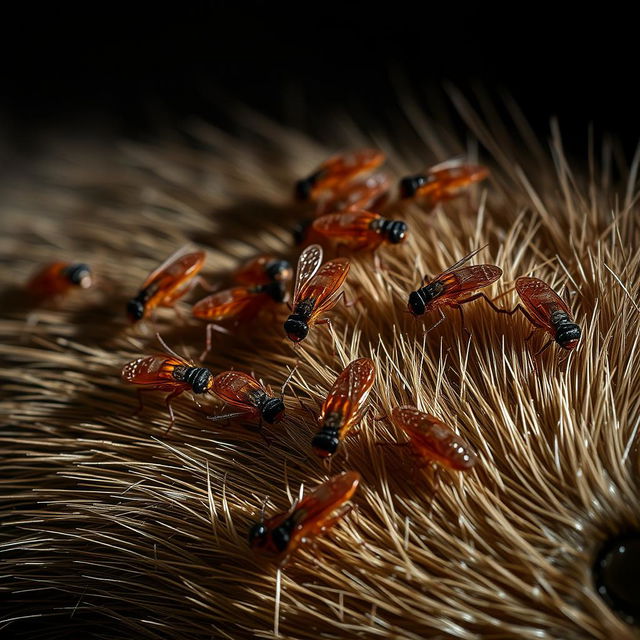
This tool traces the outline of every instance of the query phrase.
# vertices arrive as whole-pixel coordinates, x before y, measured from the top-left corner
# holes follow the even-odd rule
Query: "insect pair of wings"
[[[350,261],[345,258],[337,258],[322,265],[323,251],[320,245],[314,244],[304,249],[298,261],[296,277],[293,294],[292,305],[295,310],[298,303],[305,300],[313,300],[313,315],[315,316],[329,310],[337,303],[338,291],[346,278],[350,267]]]
[[[530,321],[539,328],[547,329],[548,330],[553,329],[550,319],[552,314],[556,311],[561,311],[567,314],[570,319],[572,317],[572,313],[567,303],[543,281],[536,278],[528,277],[519,277],[516,281],[516,289],[526,309],[531,316]]]
[[[278,558],[280,566],[285,566],[291,555],[301,543],[307,542],[315,536],[328,530],[351,509],[349,501],[358,487],[361,477],[359,473],[352,471],[347,471],[331,478],[291,505],[288,511],[277,514],[259,523],[250,533],[250,545],[257,551],[265,555]],[[286,537],[281,535],[276,542],[275,534],[280,527],[286,527]]]
[[[166,352],[141,357],[128,363],[123,367],[121,375],[123,381],[136,385],[145,386],[158,390],[172,390],[182,387],[186,390],[190,387],[186,382],[177,381],[173,374],[177,367],[197,367],[195,363],[182,357],[169,347],[159,334],[155,335]]]
[[[456,297],[473,292],[475,289],[486,286],[498,279],[503,274],[502,269],[494,265],[475,265],[468,267],[460,268],[467,262],[488,245],[485,245],[473,251],[465,256],[436,276],[432,278],[425,276],[421,283],[421,287],[438,281],[444,285],[444,292],[449,297]]]
[[[323,405],[321,419],[331,413],[337,413],[343,417],[343,431],[360,421],[364,415],[366,401],[375,381],[376,371],[374,362],[369,358],[361,358],[349,364],[336,380]]]

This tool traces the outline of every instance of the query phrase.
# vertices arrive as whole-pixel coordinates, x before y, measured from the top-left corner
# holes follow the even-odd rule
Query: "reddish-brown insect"
[[[375,251],[382,243],[397,244],[403,242],[407,236],[407,225],[404,221],[387,219],[378,214],[363,210],[351,210],[346,212],[323,215],[315,220],[312,225],[312,229],[319,237],[333,240],[338,246],[353,251]]]
[[[416,316],[421,315],[437,309],[441,317],[429,330],[439,325],[445,318],[442,307],[448,306],[459,310],[462,324],[464,329],[464,317],[461,305],[480,298],[485,299],[494,310],[501,311],[483,292],[475,293],[477,290],[488,286],[500,278],[503,272],[498,266],[488,264],[465,267],[461,266],[482,249],[483,247],[469,254],[409,295],[408,304],[409,311]]]
[[[132,384],[138,385],[139,407],[136,414],[143,410],[142,391],[159,391],[170,392],[165,401],[170,417],[170,425],[168,431],[172,428],[175,420],[171,401],[186,391],[199,395],[210,392],[212,388],[213,376],[209,369],[197,366],[192,362],[188,362],[170,349],[158,335],[159,341],[168,352],[139,358],[125,365],[122,370],[121,377],[123,381]]]
[[[391,180],[385,173],[378,172],[359,180],[355,180],[335,190],[319,200],[316,210],[316,215],[321,215],[346,211],[353,209],[363,209],[371,211],[377,211],[387,202],[391,185]]]
[[[261,255],[248,261],[235,272],[233,278],[236,283],[246,285],[253,285],[268,284],[275,281],[287,282],[293,278],[293,271],[289,262],[271,255]]]
[[[313,452],[322,457],[330,457],[336,452],[340,443],[344,440],[350,429],[361,421],[366,410],[366,402],[375,380],[376,370],[374,362],[368,358],[361,358],[350,363],[337,378],[322,406],[320,417],[321,429],[314,437],[312,441]]]
[[[254,317],[269,303],[282,303],[286,298],[285,283],[281,281],[274,281],[270,283],[251,286],[239,286],[217,292],[210,295],[197,302],[191,310],[194,317],[208,322],[206,330],[206,348],[200,358],[204,358],[211,348],[213,330],[225,333],[229,333],[228,329],[218,323],[231,323],[237,325]]]
[[[358,472],[348,471],[334,476],[297,502],[286,512],[275,515],[265,521],[261,520],[252,526],[248,534],[249,543],[253,550],[267,556],[278,558],[281,566],[285,564],[291,555],[301,543],[306,543],[319,534],[326,532],[351,510],[351,506],[348,502],[358,487],[361,477]]]
[[[466,441],[440,420],[411,406],[403,406],[392,409],[391,416],[393,424],[406,433],[415,452],[426,461],[432,461],[450,469],[464,471],[471,469],[477,462],[477,456]]]
[[[301,201],[314,201],[323,193],[330,190],[340,190],[351,181],[364,173],[371,172],[384,162],[385,156],[381,151],[372,149],[361,150],[333,156],[324,162],[309,176],[298,181],[295,186],[295,197]]]
[[[186,253],[181,249],[170,257],[148,276],[138,294],[127,303],[127,312],[132,323],[148,317],[157,306],[172,307],[178,299],[185,295],[196,283],[195,277],[201,269],[205,260],[205,253],[201,251]]]
[[[36,296],[43,297],[51,297],[64,294],[73,287],[88,288],[92,285],[92,277],[90,269],[88,265],[81,263],[70,263],[61,261],[49,264],[42,268],[31,278],[27,284],[27,289]]]
[[[538,352],[536,356],[541,354],[545,350],[555,341],[565,350],[570,351],[576,347],[581,336],[581,329],[573,320],[572,314],[567,304],[551,288],[548,284],[539,279],[531,277],[519,277],[516,281],[516,290],[524,305],[518,304],[512,311],[500,309],[494,307],[496,311],[511,315],[519,310],[533,324],[536,329],[541,329],[547,332],[552,337]],[[528,341],[534,333],[534,329],[526,340]]]
[[[303,251],[298,261],[296,279],[292,303],[293,312],[284,323],[284,328],[289,339],[296,343],[302,341],[307,335],[311,324],[331,324],[328,318],[319,319],[319,316],[333,308],[342,294],[339,291],[347,276],[350,266],[349,259],[339,258],[322,264],[323,251],[319,245],[311,245]]]
[[[237,371],[226,371],[216,375],[213,379],[211,388],[214,393],[228,404],[238,409],[236,412],[217,416],[209,416],[209,419],[217,420],[240,417],[263,420],[270,424],[280,421],[285,416],[285,406],[282,398],[273,397],[263,384],[248,374]]]
[[[403,178],[400,182],[400,197],[404,199],[416,198],[432,206],[439,202],[451,199],[456,197],[472,184],[483,180],[489,176],[489,170],[484,166],[459,164],[455,161],[443,163],[430,169],[425,173]]]

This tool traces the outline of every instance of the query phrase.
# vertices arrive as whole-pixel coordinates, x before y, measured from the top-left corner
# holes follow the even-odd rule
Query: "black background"
[[[143,136],[157,127],[180,122],[193,113],[218,123],[222,118],[223,97],[231,95],[278,119],[304,126],[340,107],[384,120],[397,104],[397,81],[407,83],[425,97],[448,81],[468,92],[477,86],[498,98],[505,91],[516,99],[540,135],[547,135],[549,117],[558,115],[567,145],[577,151],[586,145],[588,124],[594,122],[597,134],[610,133],[620,138],[628,154],[634,150],[640,131],[638,124],[637,30],[633,18],[606,4],[594,9],[571,9],[536,3],[511,3],[511,9],[460,3],[326,3],[315,0],[306,3],[246,2],[93,4],[42,7],[33,2],[5,12],[2,22],[2,65],[0,111],[6,136],[18,145],[42,129],[108,127],[112,133]]]

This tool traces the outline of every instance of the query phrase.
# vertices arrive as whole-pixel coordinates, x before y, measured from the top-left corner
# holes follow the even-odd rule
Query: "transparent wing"
[[[296,280],[294,288],[293,303],[294,307],[298,300],[299,294],[306,283],[313,277],[320,267],[323,256],[323,251],[320,245],[315,244],[309,246],[304,249],[299,258],[297,267]]]
[[[166,270],[175,262],[189,253],[194,251],[193,247],[189,245],[184,245],[172,254],[152,272],[150,273],[145,282],[145,284],[152,281],[160,274]]]

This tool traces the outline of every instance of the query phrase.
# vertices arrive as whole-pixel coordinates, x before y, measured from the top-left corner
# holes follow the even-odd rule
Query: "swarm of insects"
[[[447,142],[402,141],[401,148],[341,153],[295,149],[283,165],[241,173],[261,156],[224,136],[208,135],[209,144],[170,152],[138,153],[136,162],[116,162],[109,178],[85,165],[77,182],[114,190],[113,198],[90,202],[86,187],[56,200],[47,190],[48,217],[43,226],[38,199],[5,244],[26,284],[31,268],[65,251],[96,255],[95,271],[121,286],[116,290],[136,295],[136,314],[149,321],[178,353],[155,353],[150,334],[123,322],[122,303],[96,285],[97,303],[74,294],[30,325],[21,309],[6,304],[8,317],[0,323],[7,384],[2,432],[5,480],[5,574],[9,578],[1,627],[15,638],[100,637],[186,640],[215,637],[365,638],[634,638],[633,594],[610,576],[624,549],[631,552],[638,529],[637,432],[640,382],[638,290],[640,259],[635,177],[618,192],[572,175],[556,136],[553,151],[559,177],[528,162],[545,154],[535,147],[516,159],[483,126],[476,127],[480,150],[496,180],[456,183],[450,166],[436,196],[425,194],[406,204],[381,178],[380,203],[374,189],[385,154],[396,159],[387,174],[393,184],[416,170],[403,156],[433,158],[460,153]],[[230,201],[240,210],[249,196],[277,210],[291,206],[290,185],[314,167],[298,188],[300,216],[344,215],[362,207],[385,220],[402,220],[412,232],[377,271],[366,254],[326,260],[318,246],[293,247],[285,218],[257,219],[249,235],[244,217],[227,215]],[[270,287],[285,292],[299,258],[285,332],[286,304],[270,298],[253,318],[219,323],[229,331],[213,337],[205,368],[190,360],[202,347],[202,326],[194,317],[152,312],[181,298],[202,273],[222,292]],[[143,281],[151,261],[193,241],[207,253],[196,274],[176,256]],[[118,377],[124,364],[129,378],[148,393],[144,412],[132,417],[133,388]],[[431,325],[464,310],[464,331],[451,321],[431,332]],[[200,181],[203,172],[220,177],[221,193]],[[261,420],[270,425],[268,444],[253,429]],[[545,348],[551,338],[561,347],[566,363]],[[283,154],[280,129],[274,132],[272,155]],[[486,243],[486,266],[473,258]],[[319,407],[322,422],[310,417],[309,407]],[[331,331],[309,330],[328,319]],[[284,385],[280,395],[261,381]],[[461,166],[480,167],[471,156]],[[343,291],[355,304],[340,304]],[[35,626],[48,622],[45,636]]]

